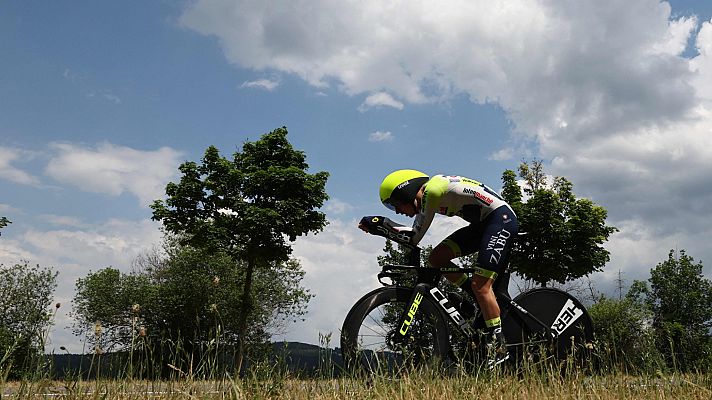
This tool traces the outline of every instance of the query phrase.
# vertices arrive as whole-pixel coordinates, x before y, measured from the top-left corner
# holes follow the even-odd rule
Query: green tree
[[[654,373],[665,365],[663,357],[656,347],[654,331],[650,325],[652,314],[651,310],[639,299],[634,296],[626,296],[620,300],[602,296],[587,309],[593,321],[596,338],[596,348],[603,365],[616,371],[621,369],[631,373],[639,372],[648,373]]]
[[[136,274],[125,274],[115,268],[110,267],[94,272],[90,272],[87,276],[76,281],[72,313],[75,319],[74,330],[75,334],[82,336],[88,332],[87,340],[99,352],[121,350],[128,348],[140,325],[143,325],[142,316],[151,313],[155,306],[157,298],[157,290],[148,277]]]
[[[0,218],[0,229],[4,228],[5,227],[12,222],[5,217],[3,216],[1,217]],[[1,231],[0,234],[1,236]]]
[[[154,220],[162,221],[166,230],[179,236],[183,242],[197,248],[224,252],[234,260],[235,267],[244,270],[245,277],[241,293],[241,309],[237,314],[238,332],[238,353],[237,366],[242,364],[249,316],[254,308],[253,299],[255,270],[269,269],[288,260],[291,250],[289,242],[304,234],[322,230],[326,223],[325,215],[318,210],[328,198],[324,188],[329,174],[324,171],[309,175],[305,153],[294,149],[287,139],[287,128],[280,128],[262,136],[258,141],[245,143],[241,152],[236,152],[231,161],[219,155],[218,149],[212,146],[207,149],[200,165],[193,162],[185,162],[179,167],[183,175],[178,183],[169,183],[166,188],[167,200],[156,200],[152,206]]]
[[[11,266],[0,265],[0,324],[0,380],[8,374],[10,378],[18,378],[27,373],[36,371],[43,355],[47,331],[53,321],[50,307],[56,283],[57,273],[39,266],[31,266],[25,263]]]
[[[703,265],[696,262],[682,250],[678,253],[671,250],[666,261],[660,263],[650,271],[649,285],[637,280],[629,292],[629,296],[643,300],[652,312],[652,325],[656,332],[658,349],[664,355],[669,366],[682,371],[701,369],[709,370],[712,362],[712,282],[702,274]]]
[[[240,291],[244,284],[244,268],[236,268],[234,260],[224,253],[216,253],[181,245],[175,240],[167,240],[164,249],[145,254],[138,258],[131,273],[124,273],[112,268],[103,269],[78,280],[74,301],[75,331],[79,335],[87,334],[89,341],[103,350],[126,351],[150,348],[153,358],[151,365],[165,365],[161,358],[180,368],[196,368],[196,363],[209,357],[204,357],[208,351],[215,351],[217,343],[234,344],[239,337],[237,316],[241,309]],[[306,304],[311,296],[301,285],[304,273],[296,259],[255,271],[253,283],[255,292],[260,293],[260,298],[249,315],[246,341],[254,347],[267,341],[273,330],[278,329],[284,321],[301,317],[306,311]],[[102,327],[95,335],[95,326]]]
[[[595,204],[590,199],[577,199],[573,192],[573,185],[565,178],[556,176],[550,186],[540,161],[534,161],[531,166],[523,162],[519,168],[519,176],[525,183],[523,194],[515,173],[509,169],[503,173],[503,196],[513,208],[520,222],[520,232],[527,233],[510,257],[512,270],[526,278],[544,286],[552,280],[561,283],[579,278],[600,270],[610,258],[609,252],[601,246],[616,229],[605,224],[607,213],[604,208]]]

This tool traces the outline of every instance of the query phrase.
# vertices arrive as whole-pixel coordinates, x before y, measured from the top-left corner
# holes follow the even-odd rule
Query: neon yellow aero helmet
[[[380,198],[383,204],[388,208],[394,211],[397,205],[403,203],[412,203],[421,187],[429,180],[428,175],[416,170],[405,169],[393,172],[385,177],[380,186]]]

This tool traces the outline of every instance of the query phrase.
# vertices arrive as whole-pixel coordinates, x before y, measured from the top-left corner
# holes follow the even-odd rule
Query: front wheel
[[[447,326],[439,314],[435,304],[427,297],[423,299],[411,324],[405,340],[399,340],[401,327],[397,326],[401,315],[407,308],[413,289],[398,287],[387,287],[377,289],[367,294],[356,303],[346,317],[341,331],[341,350],[347,368],[356,373],[396,375],[400,374],[415,367],[436,364],[445,360],[449,350]]]

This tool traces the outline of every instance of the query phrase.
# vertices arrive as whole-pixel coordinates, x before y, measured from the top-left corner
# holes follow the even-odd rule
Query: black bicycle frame
[[[402,341],[408,336],[410,327],[418,311],[420,304],[426,296],[439,303],[441,316],[451,321],[464,334],[469,338],[473,338],[475,334],[473,327],[464,319],[458,306],[454,304],[438,289],[437,284],[443,274],[452,272],[473,273],[478,270],[474,268],[424,268],[418,265],[386,265],[378,275],[379,282],[386,286],[390,285],[381,279],[386,278],[404,277],[409,271],[413,271],[417,274],[416,283],[405,309],[401,314],[398,325]],[[504,311],[507,313],[513,310],[530,319],[543,328],[554,339],[558,334],[548,326],[517,303],[510,297],[505,286],[504,290],[495,290],[495,295],[498,301],[504,300],[509,307]]]

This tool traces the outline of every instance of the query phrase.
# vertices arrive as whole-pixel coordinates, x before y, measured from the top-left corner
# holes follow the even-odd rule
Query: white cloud
[[[653,45],[651,53],[655,54],[680,55],[684,52],[687,46],[690,35],[697,25],[697,18],[693,16],[694,17],[683,17],[677,20],[673,20],[669,22],[669,28],[667,34],[663,37],[661,41]]]
[[[391,107],[400,110],[404,109],[404,104],[401,102],[396,100],[389,94],[385,92],[380,92],[368,96],[364,101],[358,108],[359,111],[363,113],[374,107]]]
[[[492,153],[492,154],[487,158],[491,160],[500,161],[509,160],[513,158],[515,153],[514,149],[510,147],[506,147],[508,148],[503,148]]]
[[[76,186],[85,191],[118,196],[125,192],[129,192],[137,197],[143,206],[147,207],[154,200],[162,197],[166,183],[176,175],[181,153],[166,146],[154,151],[142,151],[105,142],[94,148],[88,148],[73,144],[63,143],[54,143],[49,146],[54,153],[45,170],[47,175],[60,182]]]
[[[16,208],[9,205],[0,203],[0,213],[5,213],[18,212],[20,211]]]
[[[375,131],[370,134],[368,140],[371,142],[375,142],[392,141],[394,137],[391,131]]]
[[[112,103],[116,104],[120,104],[122,103],[121,98],[120,98],[116,95],[110,92],[103,91],[101,92],[90,92],[86,94],[86,97],[92,99],[96,98],[105,100]]]
[[[708,102],[712,102],[712,73],[709,72],[712,71],[712,20],[703,23],[699,31],[695,41],[695,45],[699,55],[690,61],[691,70],[695,73],[694,80],[694,85],[697,91],[697,95]],[[705,117],[711,118],[709,114]],[[709,106],[705,108],[709,111]]]
[[[674,57],[694,24],[694,18],[683,18],[669,22],[670,6],[655,0],[632,0],[624,4],[613,0],[568,2],[514,0],[505,4],[467,0],[443,2],[422,0],[393,5],[376,0],[351,3],[336,3],[329,1],[292,2],[274,8],[269,2],[253,0],[200,0],[192,3],[181,17],[182,24],[201,33],[218,37],[228,59],[239,66],[257,69],[273,69],[293,73],[316,85],[323,86],[336,77],[345,93],[382,92],[384,88],[410,102],[426,101],[458,93],[466,93],[478,101],[495,101],[514,114],[520,128],[532,132],[544,129],[555,116],[570,121],[604,122],[591,119],[595,104],[635,109],[637,99],[608,96],[621,89],[644,91],[658,79],[650,95],[663,106],[676,105],[688,88],[684,81],[684,62]],[[666,115],[679,112],[685,101],[677,107],[670,107]],[[636,112],[646,113],[641,106]]]
[[[80,218],[72,216],[64,216],[48,214],[38,215],[38,219],[40,220],[56,226],[63,226],[75,228],[85,228],[89,226],[89,225],[83,222]]]
[[[341,215],[349,212],[353,210],[354,206],[346,202],[342,201],[338,199],[330,199],[325,206],[325,211],[330,214]]]
[[[275,89],[280,85],[279,81],[266,79],[261,79],[253,81],[247,81],[242,84],[239,88],[254,88],[261,89],[269,91],[273,91]]]
[[[12,165],[17,161],[25,161],[33,157],[34,153],[23,150],[5,147],[0,146],[0,179],[8,180],[12,182],[27,185],[37,186],[41,183],[38,178]]]

